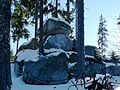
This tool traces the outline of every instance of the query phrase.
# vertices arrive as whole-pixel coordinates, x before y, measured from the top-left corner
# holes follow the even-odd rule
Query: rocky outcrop
[[[65,21],[60,20],[62,19],[56,18],[52,18],[48,19],[44,25],[44,34],[46,35],[50,35],[63,34],[67,36],[69,36],[71,34],[72,30],[68,23]]]
[[[86,45],[85,48],[85,55],[95,56],[97,48],[98,47],[94,46]],[[75,38],[73,41],[73,51],[77,51],[77,47],[76,44],[77,40]]]
[[[49,85],[54,84],[58,84],[67,83],[68,81],[68,66],[66,60],[67,62],[67,57],[65,53],[61,53],[57,56],[53,55],[48,55],[44,57],[39,57],[39,60],[35,62],[31,61],[25,62],[24,66],[23,81],[28,84],[43,84],[41,85],[45,84]]]
[[[44,44],[44,48],[47,49],[54,48],[58,49],[62,49],[66,51],[71,51],[73,47],[73,41],[64,35],[62,34],[57,34],[59,35],[50,36],[48,37]]]
[[[38,40],[36,40],[33,38],[29,42],[24,43],[19,47],[18,52],[22,50],[25,50],[25,49],[31,49],[33,50],[39,48],[39,43]],[[35,46],[35,43],[36,43],[36,46]],[[35,48],[36,47],[36,48]]]
[[[107,73],[113,76],[120,76],[120,66],[108,66],[106,69],[106,73]]]
[[[97,47],[95,46],[85,46],[85,55],[95,56],[95,54]]]
[[[92,77],[96,74],[105,74],[105,69],[106,69],[105,65],[102,61],[98,61],[97,59],[92,56],[90,56],[86,55],[85,58],[85,76],[90,77]],[[71,64],[77,62],[77,57],[76,53],[72,53],[70,56],[70,58],[68,60]],[[76,63],[75,65],[71,67],[72,72],[74,75],[75,77],[76,75]]]
[[[15,62],[14,67],[14,72],[17,77],[21,76],[22,74],[23,76],[23,72],[24,60],[23,60],[19,62],[17,61]]]

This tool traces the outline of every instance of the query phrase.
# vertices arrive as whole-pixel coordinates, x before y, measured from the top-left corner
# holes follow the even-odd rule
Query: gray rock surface
[[[85,55],[95,56],[95,54],[97,47],[95,46],[88,45],[86,46],[85,47]],[[75,38],[73,41],[73,51],[77,51],[77,47],[76,44],[77,40]]]
[[[39,48],[39,44],[38,40],[36,40],[33,38],[28,42],[24,43],[19,47],[18,52],[25,49],[33,49],[34,51],[35,43],[36,42],[36,48]]]
[[[85,55],[95,56],[95,52],[97,48],[96,46],[85,46]]]
[[[120,66],[108,66],[106,70],[106,74],[107,73],[113,76],[120,76]]]
[[[93,77],[95,74],[105,74],[105,70],[106,68],[104,63],[103,62],[96,60],[98,59],[87,57],[85,57],[85,75],[89,77]],[[71,63],[77,62],[77,55],[74,53],[73,53],[69,56],[71,57],[67,60]],[[76,65],[72,67],[71,67],[75,76],[76,76]]]
[[[58,84],[67,83],[68,81],[68,67],[66,61],[67,57],[65,53],[61,53],[57,56],[46,56],[41,58],[41,56],[37,62],[30,61],[26,62],[25,62],[24,66],[23,81],[28,84],[43,84],[41,85],[46,84],[44,85]]]
[[[14,65],[14,72],[17,77],[21,77],[19,76],[23,75],[23,71],[24,61],[18,62],[17,60]]]
[[[72,32],[72,30],[70,26],[66,23],[65,22],[60,20],[61,19],[55,18],[52,19],[51,17],[50,19],[48,19],[44,25],[44,34],[46,35],[50,35],[63,34],[67,36]]]
[[[69,39],[69,38],[64,35],[60,34],[57,35],[51,36],[50,36],[47,38],[44,44],[44,48],[47,49],[54,48],[58,49],[62,49],[66,51],[71,51],[73,47],[73,41]]]
[[[105,68],[106,68],[104,64],[102,64],[90,61],[86,61],[85,64],[85,70],[86,76],[92,77],[96,74],[105,74]]]

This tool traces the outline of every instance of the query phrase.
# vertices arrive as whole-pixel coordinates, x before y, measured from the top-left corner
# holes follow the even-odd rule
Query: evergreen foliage
[[[110,57],[111,55],[111,60],[114,61],[118,61],[119,60],[119,56],[117,55],[115,51],[112,51]]]
[[[120,25],[120,17],[119,15],[118,22],[117,24]]]
[[[104,56],[106,51],[107,46],[108,47],[107,43],[107,39],[108,31],[106,28],[106,21],[101,14],[100,19],[100,20],[98,32],[98,45],[99,47],[98,48],[102,56]]]
[[[27,17],[28,13],[22,5],[18,2],[17,2],[15,6],[14,12],[12,13],[11,20],[11,24],[12,32],[11,30],[12,34],[12,37],[14,42],[17,41],[17,44],[16,50],[17,52],[18,48],[19,41],[21,38],[28,39],[30,35],[28,29],[25,27],[29,24],[28,21],[28,15]]]
[[[98,48],[97,50],[96,48],[94,56],[97,60],[101,60],[102,58],[101,53]]]

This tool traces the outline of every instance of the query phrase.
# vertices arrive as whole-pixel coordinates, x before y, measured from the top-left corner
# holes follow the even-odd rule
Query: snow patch
[[[48,57],[51,56],[58,56],[61,52],[62,54],[62,52],[66,54],[67,58],[69,58],[69,54],[68,56],[67,52],[65,52],[65,51],[61,49],[52,48],[50,49],[44,49],[44,52],[49,54],[47,55]]]
[[[72,63],[70,63],[68,64],[68,68],[70,68],[74,66],[76,66],[74,65],[78,63],[76,62]]]
[[[66,52],[71,56],[73,54],[77,54],[77,52],[71,51]]]
[[[85,58],[93,58],[94,60],[94,56],[86,55],[85,54]]]
[[[48,18],[56,21],[58,21],[63,22],[69,26],[71,25],[68,23],[68,22],[61,18],[51,17],[52,18]]]
[[[14,64],[11,64],[11,70],[12,82],[12,86],[11,90],[68,90],[69,86],[72,85],[73,85],[71,81],[71,79],[67,84],[55,85],[30,85],[26,84],[22,81],[22,77],[16,78],[14,75]],[[118,83],[120,82],[120,76],[113,76],[114,80],[113,81],[113,83],[116,79]],[[119,84],[115,84],[114,88],[116,88],[113,90],[120,90],[120,84]],[[84,87],[80,85],[78,85],[78,90],[87,90],[85,89],[84,88]],[[71,86],[69,90],[76,90],[76,87],[72,86]],[[100,77],[102,77],[103,79],[104,76],[100,74],[95,75],[98,77],[96,79]],[[87,77],[86,76],[85,81],[89,80],[89,77]],[[75,84],[75,80],[73,79],[72,80]]]
[[[17,60],[15,60],[19,62],[23,60],[26,62],[29,61],[34,61],[34,62],[38,61],[38,55],[39,57],[38,52],[38,48],[37,50],[25,49],[27,50],[23,50],[19,52],[18,52],[16,56],[17,56]]]
[[[49,38],[53,37],[52,36],[48,36],[44,44],[44,45],[48,43],[46,42],[48,42]]]
[[[115,65],[120,66],[120,63],[106,63],[106,67],[113,66],[117,66]]]

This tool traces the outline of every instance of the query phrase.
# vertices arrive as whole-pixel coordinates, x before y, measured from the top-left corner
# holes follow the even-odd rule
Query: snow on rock
[[[68,51],[67,54],[72,55],[73,54],[77,54],[77,52],[72,51]]]
[[[117,66],[115,65],[120,66],[120,63],[114,63],[110,62],[112,63],[106,63],[106,67],[113,66]]]
[[[113,66],[115,66],[115,63],[106,63],[106,65],[105,63],[106,67]]]
[[[94,60],[94,56],[86,55],[85,54],[85,58],[93,58]]]
[[[45,42],[44,45],[48,42],[49,38],[51,38],[51,36],[48,36],[48,37]]]
[[[68,58],[70,58],[70,55],[75,54],[77,54],[77,52],[71,51],[65,51],[61,49],[52,48],[50,49],[44,49],[44,53],[45,53],[49,54],[46,56],[52,56],[50,55],[54,56],[58,56],[60,53],[64,52],[62,53],[65,53]]]
[[[52,48],[50,49],[44,49],[44,53],[48,53],[47,57],[48,55],[48,57],[51,56],[57,56],[61,53],[65,53],[68,59],[69,57],[69,56],[66,51],[65,51],[61,49],[58,49]]]
[[[27,49],[25,50],[23,50],[17,53],[17,60],[15,60],[19,62],[23,60],[26,62],[29,61],[34,61],[34,62],[38,61],[38,56],[39,56],[38,52],[38,48],[37,50]],[[67,57],[67,58],[71,58],[69,57],[73,54],[77,54],[77,52],[71,51],[65,51],[61,49],[58,49],[53,48],[49,49],[44,49],[44,53],[48,54],[45,56],[49,56],[47,57],[52,56],[57,56],[61,53],[65,53]],[[85,58],[94,58],[94,57],[89,55],[85,55]],[[113,65],[114,65],[114,64],[113,63]]]
[[[25,49],[27,50],[23,50],[19,52],[18,52],[16,56],[17,56],[17,60],[15,60],[19,62],[23,60],[26,62],[29,61],[34,61],[34,62],[38,61],[38,48],[37,50]]]
[[[70,24],[66,21],[65,20],[60,18],[52,17],[53,18],[48,18],[56,21],[58,21],[63,22],[68,25],[70,26]]]
[[[76,65],[78,63],[76,62],[72,63],[70,63],[68,64],[68,68],[70,68]]]
[[[16,57],[17,56],[16,62],[17,61],[19,62],[23,60],[26,62],[29,61],[34,61],[34,62],[38,61],[38,56],[39,56],[38,52],[38,48],[37,50],[27,49],[25,50],[23,50],[17,53]],[[69,57],[70,59],[70,55],[73,53],[77,53],[76,52],[70,51],[67,52],[61,49],[58,49],[53,48],[49,49],[44,49],[44,53],[47,53],[46,57],[47,55],[48,57],[51,56],[57,56],[61,53],[65,53],[68,59]]]

